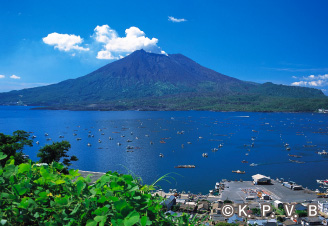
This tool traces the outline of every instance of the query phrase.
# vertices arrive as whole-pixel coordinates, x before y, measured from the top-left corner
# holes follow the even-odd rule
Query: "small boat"
[[[247,156],[250,154],[248,153],[244,154]]]
[[[45,136],[48,136],[48,133],[45,133]]]
[[[248,163],[248,161],[244,160],[240,161],[243,163]]]
[[[102,142],[99,138],[98,141],[98,143],[101,143]]]
[[[251,163],[250,166],[253,167],[258,165],[259,164]]]
[[[287,142],[284,146],[286,147],[290,145],[288,144]]]
[[[288,151],[292,149],[290,147],[286,147],[287,152]]]
[[[82,140],[81,138],[76,138],[77,141]]]
[[[160,143],[165,144],[163,143],[167,143],[163,140],[161,140]]]
[[[125,135],[121,135],[121,137],[125,137]]]
[[[203,153],[202,156],[206,158],[208,157],[208,153]]]
[[[75,133],[73,133],[73,136],[77,136],[77,134]]]
[[[319,155],[328,155],[328,151],[327,153],[324,149],[322,152],[318,152]]]
[[[131,142],[133,141],[128,139],[126,142]]]
[[[127,150],[127,152],[135,152],[132,150]]]
[[[53,139],[52,138],[48,138],[45,140],[49,141]]]
[[[217,147],[222,148],[223,146],[223,144],[219,144],[219,146]]]
[[[159,157],[163,158],[165,156],[161,153],[160,152]]]
[[[35,139],[37,137],[34,135],[33,134],[32,139]]]
[[[187,144],[191,144],[191,142],[187,142]]]
[[[212,152],[215,152],[219,150],[217,148],[213,148],[212,150],[211,148]]]
[[[150,141],[150,145],[153,145],[153,143],[154,142]]]
[[[132,146],[127,146],[126,149],[134,149],[134,147]]]
[[[105,135],[105,133],[101,133],[101,135]]]
[[[64,136],[60,135],[59,138],[64,138]]]
[[[92,146],[89,142],[87,145],[87,146],[91,147]]]
[[[109,137],[109,140],[113,140],[113,138],[111,137]]]
[[[39,141],[36,141],[36,144],[39,144]]]
[[[120,146],[122,144],[118,142],[117,145]]]
[[[238,170],[236,171],[231,171],[234,173],[241,174],[245,174],[245,171],[242,171]]]
[[[298,158],[304,157],[302,156],[294,155],[288,154],[288,156]]]
[[[195,168],[195,165],[177,165],[179,166],[175,166],[175,168]]]
[[[203,139],[204,138],[200,136],[199,139]]]

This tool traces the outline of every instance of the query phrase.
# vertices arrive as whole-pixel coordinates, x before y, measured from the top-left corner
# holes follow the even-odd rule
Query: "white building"
[[[271,182],[271,178],[260,174],[257,174],[252,176],[253,182],[255,185],[258,184],[270,184]]]

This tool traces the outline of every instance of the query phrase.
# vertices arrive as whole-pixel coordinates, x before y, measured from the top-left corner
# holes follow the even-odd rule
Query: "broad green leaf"
[[[106,220],[106,216],[97,216],[93,219],[97,222],[101,222],[100,221]]]
[[[65,183],[65,180],[59,179],[60,180],[56,180],[55,182],[57,185]]]
[[[31,167],[30,164],[26,163],[23,163],[19,165],[18,169],[18,173],[23,173],[29,171]]]
[[[0,160],[4,159],[8,156],[2,152],[0,152]]]
[[[122,212],[120,211],[128,205],[126,201],[124,200],[121,200],[114,202],[114,207],[120,212]]]
[[[108,210],[109,212],[109,208],[105,206],[104,207],[96,209],[93,213],[97,215],[98,216],[104,215],[107,214]]]
[[[77,191],[78,195],[80,195],[82,191],[86,186],[86,184],[82,181],[80,180],[76,182],[77,187]]]
[[[74,177],[80,176],[81,175],[77,172],[80,170],[76,169],[78,170],[70,169],[69,172],[70,175]]]
[[[26,193],[27,189],[20,184],[16,184],[12,186],[14,187],[16,192],[18,192],[19,195],[22,195]]]
[[[86,226],[97,226],[97,222],[93,220],[88,220],[86,224]]]
[[[129,214],[124,220],[124,225],[127,226],[132,226],[138,222],[139,222],[140,218],[140,216],[138,212],[134,210],[134,211]]]
[[[57,204],[62,205],[67,205],[68,203],[68,197],[64,196],[66,197],[58,197],[54,199],[56,200],[54,200]]]
[[[15,174],[16,170],[17,169],[15,165],[6,165],[4,169],[4,171],[3,175],[5,178],[9,178],[11,176]]]

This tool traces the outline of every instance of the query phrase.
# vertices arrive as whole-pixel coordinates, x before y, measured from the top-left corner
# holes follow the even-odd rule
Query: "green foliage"
[[[305,210],[296,210],[295,213],[298,214],[299,217],[307,217],[307,211]]]
[[[227,199],[226,200],[225,199],[223,203],[225,204],[229,204],[233,202],[232,201],[228,199]]]
[[[258,208],[252,208],[251,210],[254,215],[259,216],[261,215],[261,210]]]
[[[89,185],[90,181],[89,177],[85,178],[81,177],[77,170],[69,169],[69,174],[65,175],[59,172],[64,169],[65,165],[55,162],[46,166],[37,166],[30,161],[16,166],[14,160],[9,160],[5,166],[0,170],[0,190],[2,191],[0,197],[0,220],[8,225],[120,225],[124,226],[141,225],[199,225],[201,220],[194,218],[190,219],[189,215],[184,214],[180,217],[163,215],[161,203],[162,197],[151,195],[150,191],[154,189],[154,186],[142,185],[130,175],[124,175],[114,172],[108,172],[104,175],[93,185]]]
[[[40,162],[49,164],[53,162],[59,162],[63,157],[63,164],[67,166],[71,166],[71,161],[76,161],[78,160],[76,156],[71,156],[67,155],[67,153],[71,147],[70,143],[67,141],[62,141],[60,142],[54,142],[50,145],[47,145],[40,149],[38,155],[37,153],[37,157],[40,157]]]
[[[0,133],[0,154],[0,165],[3,167],[8,159],[11,157],[15,160],[16,164],[18,164],[26,162],[27,160],[24,156],[23,149],[26,145],[28,146],[32,146],[32,142],[29,138],[29,133],[26,132],[21,130],[20,130],[13,132],[13,135],[6,135],[2,133]]]
[[[284,221],[284,218],[280,216],[278,216],[277,219],[277,221],[282,222]]]

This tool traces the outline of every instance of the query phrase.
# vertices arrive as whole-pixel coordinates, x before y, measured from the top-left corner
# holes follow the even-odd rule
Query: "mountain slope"
[[[139,50],[122,59],[106,65],[91,73],[82,77],[68,80],[55,84],[47,86],[8,92],[0,94],[0,104],[13,104],[18,102],[29,105],[40,106],[51,106],[57,108],[64,108],[83,109],[87,106],[91,105],[103,109],[116,109],[117,103],[122,101],[126,103],[124,109],[149,109],[149,105],[154,105],[154,109],[158,108],[155,100],[171,100],[178,104],[197,97],[201,97],[204,99],[211,99],[225,98],[228,96],[247,96],[252,95],[264,97],[281,98],[326,98],[320,90],[300,87],[295,87],[276,85],[271,83],[259,84],[242,81],[219,73],[200,65],[188,58],[180,54],[175,54],[165,55],[148,53],[142,50]],[[198,107],[202,107],[203,102],[197,99]],[[172,106],[172,111],[177,107]],[[185,109],[189,109],[187,105]]]

